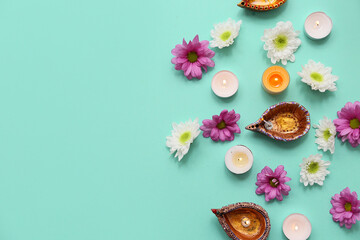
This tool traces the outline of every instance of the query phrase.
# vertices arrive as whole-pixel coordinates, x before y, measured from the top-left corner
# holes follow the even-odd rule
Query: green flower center
[[[230,31],[227,31],[223,32],[220,36],[221,40],[224,41],[228,40],[231,35],[231,32]]]
[[[183,133],[182,134],[179,139],[180,143],[183,144],[184,144],[191,139],[191,133],[192,132],[188,131]]]
[[[323,75],[319,74],[321,73],[316,72],[312,72],[310,76],[314,81],[321,82],[323,81]]]
[[[317,162],[311,162],[307,167],[307,171],[312,174],[315,174],[319,169],[319,163]]]
[[[280,50],[284,49],[288,44],[288,37],[285,35],[281,35],[283,34],[279,35],[274,39],[274,41],[275,47]]]
[[[344,206],[345,210],[347,211],[351,211],[352,207],[351,203],[347,202]]]
[[[323,136],[326,142],[327,140],[328,142],[328,139],[333,135],[330,133],[330,129],[326,129],[324,132]]]
[[[274,178],[272,178],[269,183],[270,183],[271,186],[275,188],[279,185],[279,183],[278,179]]]
[[[198,58],[198,57],[197,53],[192,51],[193,52],[189,52],[187,56],[187,59],[192,63],[196,62]]]
[[[352,129],[356,129],[360,127],[360,123],[359,119],[355,118],[356,119],[352,119],[350,122],[350,126]]]
[[[217,123],[217,128],[220,129],[224,129],[226,127],[226,123],[223,121],[221,121],[218,125]]]

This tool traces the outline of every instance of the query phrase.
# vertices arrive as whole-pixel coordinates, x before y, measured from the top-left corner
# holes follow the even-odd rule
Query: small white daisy
[[[198,119],[196,118],[193,122],[190,118],[190,120],[184,123],[181,122],[180,124],[173,123],[172,126],[173,126],[172,135],[167,137],[166,146],[170,148],[170,152],[171,154],[175,152],[176,151],[175,157],[178,157],[178,161],[180,161],[183,157],[189,151],[190,145],[200,133]]]
[[[300,45],[302,41],[298,37],[300,32],[294,30],[292,23],[289,21],[287,22],[278,22],[275,28],[269,29],[264,30],[264,36],[261,37],[261,40],[265,42],[264,49],[268,51],[267,57],[270,58],[273,64],[280,61],[284,65],[286,65],[288,60],[292,62],[296,61],[294,53]]]
[[[333,69],[329,67],[325,67],[324,64],[320,63],[321,62],[316,63],[312,60],[308,60],[310,61],[304,66],[302,66],[302,72],[298,72],[298,76],[302,77],[301,81],[311,86],[312,90],[319,90],[320,92],[324,92],[327,90],[332,91],[336,91],[337,89],[335,82],[336,81],[338,80],[338,77],[331,74],[332,70]]]
[[[214,24],[214,28],[211,32],[211,37],[214,39],[210,41],[210,46],[213,47],[217,47],[220,49],[224,47],[227,47],[233,44],[234,40],[238,35],[242,21],[234,22],[236,21],[230,18],[225,22],[219,23],[218,24]]]
[[[329,150],[330,151],[332,155],[333,154],[335,150],[335,144],[336,128],[334,124],[331,120],[326,117],[323,118],[323,119],[319,121],[319,125],[315,124],[312,126],[317,129],[316,131],[316,135],[317,139],[315,141],[318,145],[318,149],[322,149],[325,152]]]
[[[308,184],[312,185],[315,183],[322,186],[325,179],[326,175],[330,174],[330,173],[327,169],[331,162],[322,160],[322,156],[321,154],[317,154],[315,155],[311,155],[307,158],[303,158],[303,162],[300,165],[301,169],[300,174],[300,182],[307,186]]]

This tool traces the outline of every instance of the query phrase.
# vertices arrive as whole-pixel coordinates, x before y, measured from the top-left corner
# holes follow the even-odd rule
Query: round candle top
[[[305,240],[310,236],[311,232],[312,229],[311,224],[307,217],[302,214],[296,213],[290,215],[284,220],[283,225],[283,231],[286,237],[290,240]]]
[[[272,74],[274,75],[271,75],[269,79],[269,83],[272,87],[277,88],[281,86],[283,82],[283,77],[282,79],[281,75],[277,74]]]
[[[227,98],[225,97],[230,97],[236,93],[238,89],[238,85],[239,85],[236,75],[229,71],[225,70],[216,73],[213,78],[211,84],[212,89],[215,94],[220,97]]]
[[[332,29],[333,24],[331,18],[323,12],[315,12],[311,14],[306,18],[304,26],[305,26],[305,30],[308,36],[313,39],[320,39],[324,38],[329,35]]]
[[[275,94],[283,92],[288,86],[290,81],[290,77],[286,69],[280,66],[271,66],[264,71],[262,78],[262,84],[265,90],[271,94]]]
[[[227,168],[232,172],[236,174],[241,174],[246,172],[252,167],[253,161],[253,157],[252,153],[249,148],[246,147],[242,145],[238,145],[230,148],[227,152],[225,156],[225,163]]]

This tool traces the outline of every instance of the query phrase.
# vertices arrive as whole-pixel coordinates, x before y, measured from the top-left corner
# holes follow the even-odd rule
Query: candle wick
[[[264,125],[267,130],[271,130],[273,128],[273,124],[272,123],[265,120],[264,119],[265,124]]]

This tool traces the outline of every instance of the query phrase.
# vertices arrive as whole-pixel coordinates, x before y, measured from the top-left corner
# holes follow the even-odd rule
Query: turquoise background
[[[360,100],[359,61],[360,17],[359,12],[360,0],[349,0],[345,2],[320,0],[290,0],[279,9],[264,13],[257,13],[238,8],[236,1],[194,0],[171,1],[167,0],[143,1],[93,0],[3,0],[0,5],[0,206],[0,240],[28,240],[189,239],[228,239],[210,209],[242,201],[254,202],[263,206],[269,213],[272,226],[269,240],[286,239],[282,232],[282,223],[287,215],[296,212],[305,214],[312,223],[313,229],[310,239],[360,239],[360,222],[348,230],[333,222],[330,213],[330,197],[347,187],[360,193],[360,147],[355,149],[337,139],[335,155],[325,153],[323,159],[331,161],[330,174],[322,186],[305,187],[299,182],[300,162],[311,154],[321,153],[314,142],[315,130],[296,142],[282,143],[245,130],[245,126],[257,120],[266,108],[281,101],[297,101],[307,107],[311,114],[312,123],[316,123],[324,116],[334,119],[346,102]],[[188,81],[171,63],[171,49],[184,38],[188,41],[198,34],[201,40],[210,40],[210,31],[215,23],[225,21],[229,17],[243,21],[239,36],[231,47],[217,51],[214,59],[216,66],[203,76],[201,80]],[[199,136],[191,146],[189,154],[180,162],[170,156],[165,144],[166,138],[171,132],[171,123],[198,117],[201,122],[224,109],[234,109],[242,115],[239,124],[242,131],[233,142],[217,143]],[[296,61],[285,66],[291,77],[290,87],[283,94],[276,96],[269,95],[262,89],[260,81],[263,71],[272,64],[267,57],[260,39],[265,29],[274,27],[278,21],[292,21],[295,28],[301,31],[302,44],[296,53]],[[282,201],[265,202],[264,196],[255,194],[256,174],[266,165],[274,168],[282,163],[292,179],[290,195]],[[333,67],[333,74],[339,76],[338,91],[331,93],[315,92],[301,82],[297,73],[310,58]],[[243,175],[235,175],[226,170],[224,156],[229,147],[243,143],[253,151],[255,159],[251,171]],[[312,41],[304,35],[303,25],[306,17],[315,11],[324,11],[332,18],[334,25],[331,35],[326,40]],[[239,92],[231,99],[220,99],[213,94],[209,85],[215,72],[225,69],[232,71],[239,77]]]

